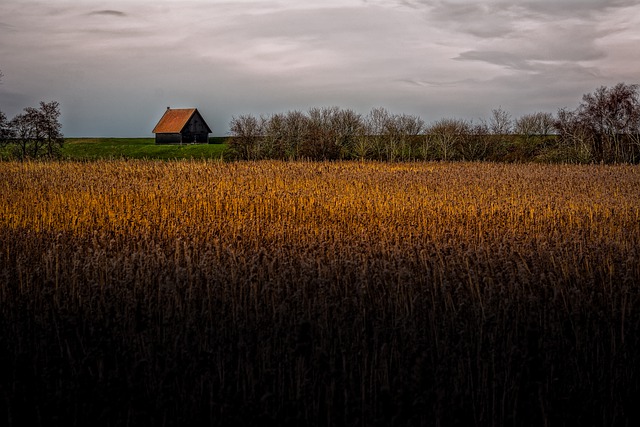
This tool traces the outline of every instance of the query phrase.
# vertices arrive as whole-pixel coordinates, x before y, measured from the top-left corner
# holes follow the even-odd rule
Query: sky
[[[418,115],[428,124],[442,118],[487,119],[495,107],[508,111],[513,118],[539,111],[555,113],[559,108],[576,108],[585,93],[621,82],[631,84],[640,83],[640,0],[521,0],[509,1],[433,0],[145,0],[0,0],[0,108],[9,118],[42,101],[59,101],[64,135],[68,137],[152,137],[151,131],[167,107],[198,108],[216,136],[227,135],[230,118],[244,114],[258,115],[329,106],[352,109],[364,115],[376,107],[384,107],[392,113]]]

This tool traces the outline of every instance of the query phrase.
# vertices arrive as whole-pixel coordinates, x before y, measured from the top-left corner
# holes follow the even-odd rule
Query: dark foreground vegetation
[[[93,162],[4,162],[0,168],[0,426],[268,425],[439,426],[635,426],[640,387],[640,173],[637,166],[513,165],[483,163],[275,162],[208,162],[99,161]]]

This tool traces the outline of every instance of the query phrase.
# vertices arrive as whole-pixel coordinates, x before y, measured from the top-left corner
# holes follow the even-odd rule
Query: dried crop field
[[[513,165],[480,163],[239,162],[193,161],[2,162],[0,173],[0,425],[87,425],[194,425],[257,425],[274,421],[282,425],[631,425],[640,387],[640,167],[632,166]]]

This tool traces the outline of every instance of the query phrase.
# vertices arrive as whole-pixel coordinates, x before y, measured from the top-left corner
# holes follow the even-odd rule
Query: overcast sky
[[[64,136],[149,136],[166,107],[197,107],[217,135],[226,135],[231,116],[248,113],[265,114],[334,105],[366,114],[374,107],[386,107],[390,112],[420,115],[427,123],[446,117],[473,119],[488,118],[492,109],[500,106],[515,116],[538,111],[556,112],[561,107],[575,108],[584,93],[620,82],[640,84],[640,0],[523,0],[509,1],[431,0],[133,0],[123,1],[77,0],[0,0],[0,69],[4,75],[0,87],[0,109],[11,118],[25,107],[52,100],[60,101]]]

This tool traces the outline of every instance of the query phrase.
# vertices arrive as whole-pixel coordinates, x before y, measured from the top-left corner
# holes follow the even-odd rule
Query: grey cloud
[[[509,37],[492,42],[484,48],[466,50],[460,53],[455,59],[459,61],[479,61],[508,68],[514,70],[530,72],[538,72],[542,68],[554,67],[560,64],[571,62],[582,63],[603,60],[608,56],[606,50],[599,45],[598,41],[613,33],[608,30],[598,30],[595,25],[582,22],[564,22],[562,23],[536,23],[535,27],[520,32]]]
[[[534,68],[530,61],[508,52],[498,51],[467,51],[462,53],[455,59],[464,61],[466,60],[486,62],[490,64],[502,66],[517,70],[529,71]]]
[[[547,1],[527,1],[522,3],[522,7],[531,12],[552,17],[562,18],[560,19],[575,17],[596,19],[608,10],[625,8],[640,5],[640,1],[634,0],[576,0],[554,1],[549,0]]]
[[[121,11],[115,10],[97,10],[99,11],[94,11],[89,13],[89,15],[96,16],[103,16],[122,17],[126,17],[127,15],[126,13]]]
[[[393,3],[400,7],[407,7],[429,11],[433,16],[447,20],[451,19],[477,17],[516,11],[523,16],[533,15],[562,18],[571,17],[597,16],[609,9],[618,9],[640,5],[640,0],[530,0],[518,1],[490,0],[486,1],[476,0],[463,1],[459,0],[395,0]],[[379,0],[377,4],[388,4],[388,0]]]
[[[456,3],[442,2],[431,7],[428,13],[428,20],[434,25],[442,25],[448,27],[452,27],[459,31],[473,35],[482,38],[493,38],[506,36],[514,31],[516,27],[516,16],[512,11],[513,7],[508,5],[501,5],[493,3]]]
[[[594,28],[607,13],[640,5],[640,0],[561,0],[515,1],[495,0],[491,1],[431,0],[397,0],[391,3],[397,7],[422,10],[424,19],[431,26],[439,28],[447,28],[463,34],[468,34],[482,40],[518,36],[528,22],[561,23],[569,22],[573,25],[579,21]],[[389,2],[378,1],[379,6]]]
[[[477,79],[464,79],[460,80],[440,81],[435,81],[415,79],[399,79],[398,82],[413,86],[421,87],[444,88],[453,88],[458,86],[478,83],[480,81]]]
[[[391,68],[395,55],[402,55],[401,45],[405,50],[409,42],[402,37],[408,32],[400,26],[390,28],[385,21],[389,16],[374,10],[345,7],[341,8],[303,9],[282,9],[266,12],[259,16],[243,15],[227,20],[224,24],[224,29],[208,26],[200,30],[192,39],[191,46],[196,46],[204,40],[217,47],[211,61],[217,64],[224,62],[242,68],[241,72],[277,75],[287,74],[296,80],[325,82],[329,79],[344,79],[347,74],[353,79],[354,67],[360,67],[364,63],[388,63],[377,65],[378,72]],[[382,30],[379,37],[371,37]]]
[[[578,78],[581,80],[593,80],[599,78],[603,78],[603,74],[598,66],[586,65],[577,61],[543,61],[525,58],[513,53],[497,51],[466,51],[459,55],[458,60],[465,61],[478,61],[502,67],[512,72],[512,78],[515,80],[527,80],[533,78],[532,76],[540,76],[541,81],[547,78],[554,81],[572,81]],[[495,79],[500,79],[503,77],[498,77]],[[546,85],[542,85],[538,87],[543,87]]]

